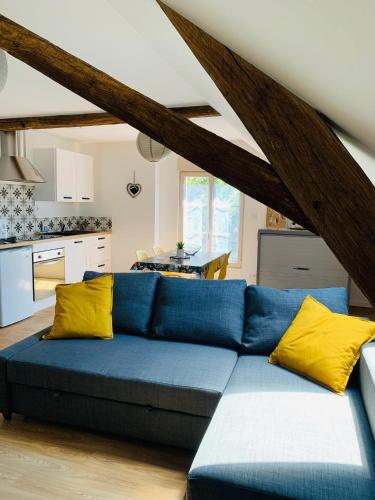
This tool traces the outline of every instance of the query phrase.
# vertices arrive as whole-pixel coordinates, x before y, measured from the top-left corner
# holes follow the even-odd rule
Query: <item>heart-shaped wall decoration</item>
[[[127,186],[127,191],[129,195],[133,198],[137,197],[141,192],[142,188],[140,184],[136,183],[132,182],[134,183],[128,183]]]

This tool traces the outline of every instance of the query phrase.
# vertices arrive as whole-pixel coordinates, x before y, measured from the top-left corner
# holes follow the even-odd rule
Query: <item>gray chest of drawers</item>
[[[257,284],[277,288],[314,288],[342,286],[351,288],[351,304],[367,306],[367,301],[355,285],[350,283],[348,274],[322,238],[308,231],[278,230],[260,230],[258,234],[258,251]]]

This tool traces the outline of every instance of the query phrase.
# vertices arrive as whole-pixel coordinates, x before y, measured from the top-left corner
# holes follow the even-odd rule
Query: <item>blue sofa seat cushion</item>
[[[246,316],[242,347],[246,353],[269,355],[275,349],[281,338],[292,322],[307,295],[310,295],[334,312],[348,315],[348,294],[346,288],[302,289],[287,289],[281,290],[267,287],[251,285],[246,290]]]
[[[147,406],[168,410],[172,410],[200,416],[211,416],[214,411],[237,360],[237,353],[231,350],[222,348],[165,341],[144,337],[115,334],[113,340],[107,341],[92,339],[69,339],[37,342],[13,356],[7,364],[7,382],[20,384]]]
[[[118,333],[125,333],[135,335],[146,335],[150,333],[152,320],[152,316],[155,294],[158,280],[160,276],[159,273],[114,273],[113,300],[113,330]],[[84,275],[84,280],[92,279],[104,274],[92,271],[86,271]]]
[[[157,290],[153,331],[156,336],[175,340],[228,347],[238,349],[240,346],[243,333],[245,306],[245,294],[246,284],[245,280],[190,280],[162,277],[159,281]]]
[[[318,500],[369,500],[375,498],[375,445],[358,387],[351,384],[343,396],[339,396],[298,375],[268,363],[267,357],[242,355],[239,360],[196,455],[190,470],[188,480],[188,500],[218,500],[260,498],[286,498]]]

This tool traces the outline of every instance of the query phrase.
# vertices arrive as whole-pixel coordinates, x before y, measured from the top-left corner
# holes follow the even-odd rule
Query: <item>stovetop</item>
[[[18,243],[36,241],[54,239],[52,238],[57,238],[61,237],[57,235],[44,234],[42,235],[37,235],[23,239],[19,239],[15,237],[12,237],[4,239],[0,239],[0,245],[6,245]]]
[[[32,237],[30,237],[25,240],[21,240],[24,241],[34,241],[47,240],[57,238],[61,238],[61,236],[60,235],[56,235],[45,234],[41,235],[37,235]]]

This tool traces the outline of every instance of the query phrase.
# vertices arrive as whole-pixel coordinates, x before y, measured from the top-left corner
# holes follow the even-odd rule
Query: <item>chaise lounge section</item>
[[[113,320],[115,334],[112,341],[89,339],[40,340],[43,332],[32,336],[0,352],[0,409],[8,419],[14,413],[197,450],[188,478],[187,496],[189,500],[222,500],[262,498],[335,499],[375,499],[375,445],[370,423],[375,430],[375,345],[364,346],[360,370],[352,376],[344,396],[340,396],[293,373],[268,363],[268,355],[251,353],[249,342],[254,324],[259,336],[263,319],[267,320],[254,296],[254,289],[241,280],[209,282],[160,277],[157,273],[115,274]],[[343,290],[317,292],[331,298],[331,307],[339,307],[331,297],[342,304]],[[270,291],[275,302],[271,317],[275,316],[277,292]],[[86,273],[85,279],[93,279],[97,273]],[[295,305],[296,309],[304,294],[299,291],[299,297]],[[263,350],[259,337],[255,349]],[[270,343],[270,331],[264,333]],[[280,316],[286,322],[285,310]]]
[[[269,364],[265,356],[240,356],[232,376],[192,464],[188,479],[188,500],[219,500],[261,498],[330,499],[373,499],[375,494],[375,448],[373,438],[357,381],[352,382],[343,396],[339,396],[298,375]]]

